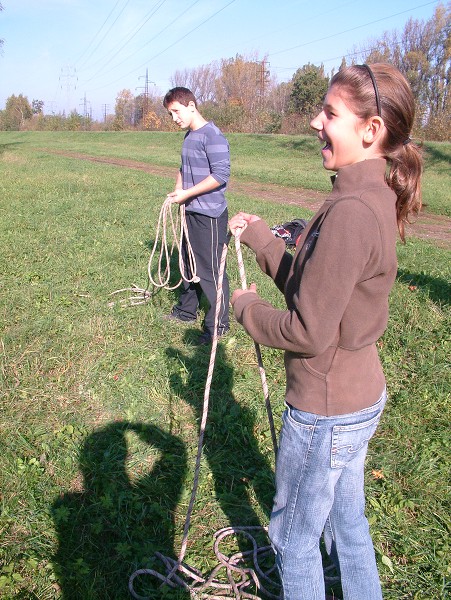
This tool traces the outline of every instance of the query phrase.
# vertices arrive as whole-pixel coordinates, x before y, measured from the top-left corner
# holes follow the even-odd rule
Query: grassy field
[[[321,168],[320,145],[315,136],[252,135],[230,134],[229,138],[233,168],[232,176],[243,181],[269,182],[288,187],[297,187],[328,192],[330,188],[330,174]],[[45,148],[62,151],[78,152],[94,156],[136,160],[156,165],[178,168],[180,149],[184,133],[149,132],[67,132],[63,134],[56,132],[20,132],[0,133],[0,140],[4,140],[5,148],[15,149],[22,146],[39,151]],[[425,176],[423,182],[423,197],[429,212],[451,216],[451,191],[449,183],[449,169],[451,161],[451,143],[426,142],[424,146],[425,164]]]
[[[182,133],[0,133],[1,355],[0,478],[0,599],[127,600],[129,576],[139,567],[161,568],[154,552],[177,556],[192,485],[209,349],[192,345],[200,325],[183,327],[163,321],[178,293],[161,291],[147,305],[124,309],[110,293],[131,284],[147,285],[147,265],[161,203],[174,181],[133,170],[57,156],[49,149],[130,159],[177,168]],[[449,433],[450,251],[413,238],[398,248],[399,271],[392,295],[389,327],[379,344],[391,398],[368,455],[367,474],[368,513],[386,600],[442,600],[451,596],[449,471],[451,443]],[[231,525],[267,525],[273,494],[273,454],[253,344],[234,321],[230,333],[219,345],[198,492],[191,525],[186,562],[206,574],[215,564],[211,538],[217,529]],[[279,136],[229,135],[236,179],[328,190],[328,174],[322,170],[316,139]],[[429,210],[450,216],[449,173],[450,144],[427,144],[424,188]],[[283,407],[284,373],[281,352],[262,348],[277,428]],[[291,218],[285,206],[229,194],[230,213],[245,207],[275,223]],[[255,281],[263,297],[282,307],[282,298],[257,269],[250,253],[244,252],[248,281]],[[186,592],[156,591],[147,579],[139,590],[155,598],[188,599]],[[233,248],[228,258],[231,287],[241,287]],[[243,540],[226,543],[226,554],[243,547]]]

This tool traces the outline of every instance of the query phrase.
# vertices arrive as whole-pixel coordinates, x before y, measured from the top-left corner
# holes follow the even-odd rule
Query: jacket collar
[[[331,177],[333,188],[331,195],[331,199],[337,196],[350,193],[354,194],[359,192],[363,189],[377,186],[386,185],[385,178],[387,162],[384,158],[376,158],[358,162],[353,164],[339,169],[337,173]]]

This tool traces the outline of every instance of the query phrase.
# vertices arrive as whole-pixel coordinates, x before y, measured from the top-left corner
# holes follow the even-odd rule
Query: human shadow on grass
[[[205,513],[204,524],[208,523],[209,514],[215,510],[214,505],[218,503],[226,518],[223,527],[232,526],[267,526],[274,494],[274,479],[273,470],[267,458],[261,452],[254,434],[255,426],[255,416],[247,406],[238,404],[233,395],[233,368],[227,360],[222,341],[217,346],[215,367],[211,384],[208,415],[203,446],[203,453],[209,465],[214,487],[214,500],[203,505],[200,516]],[[200,425],[203,408],[205,387],[211,350],[211,346],[199,346],[191,353],[186,353],[175,348],[168,348],[167,355],[177,366],[170,378],[171,391],[194,408],[196,421]],[[185,333],[185,340],[189,345],[199,333],[188,329]],[[246,540],[238,536],[237,541],[241,551],[249,549]],[[215,531],[211,531],[212,538]]]
[[[180,439],[154,425],[125,422],[114,422],[95,432],[86,439],[80,454],[80,468],[83,475],[83,491],[62,494],[53,504],[52,511],[59,544],[54,560],[57,579],[64,600],[127,600],[131,597],[128,587],[129,578],[137,569],[142,567],[160,570],[159,560],[154,565],[156,551],[174,558],[174,511],[178,503],[187,468],[186,448]],[[126,464],[128,455],[127,437],[134,434],[149,447],[149,469],[137,478],[130,479]],[[140,595],[162,598],[158,579],[145,575],[134,580],[134,590]],[[183,592],[177,591],[164,597],[182,599],[190,597]]]
[[[435,277],[422,273],[412,273],[406,270],[398,269],[397,278],[399,281],[405,283],[409,286],[414,286],[415,289],[425,292],[432,301],[443,306],[444,307],[450,305],[451,293],[451,286],[450,282],[439,277]]]

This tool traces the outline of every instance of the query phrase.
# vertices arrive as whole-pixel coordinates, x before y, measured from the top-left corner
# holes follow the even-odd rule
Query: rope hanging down
[[[261,598],[276,599],[280,598],[280,585],[275,574],[275,568],[272,549],[270,545],[259,547],[254,536],[257,532],[266,533],[267,529],[262,527],[229,527],[216,532],[214,536],[214,551],[219,563],[205,579],[199,571],[186,565],[183,561],[186,553],[191,517],[197,493],[204,437],[208,414],[211,383],[214,369],[218,339],[217,331],[221,301],[222,286],[228,245],[224,244],[220,266],[213,340],[205,388],[202,415],[194,475],[193,487],[185,521],[181,548],[177,561],[156,552],[156,556],[164,563],[167,574],[164,575],[153,569],[138,569],[129,578],[129,591],[136,600],[152,600],[148,597],[139,595],[134,589],[135,579],[140,576],[149,575],[161,581],[163,585],[187,590],[192,598],[211,600],[228,598],[257,600]],[[252,550],[237,553],[230,557],[225,556],[219,549],[220,543],[230,535],[243,536],[252,543]],[[264,393],[274,450],[277,453],[277,442],[265,373],[259,346],[255,344],[259,369]],[[235,241],[239,268],[243,290],[247,287],[238,234]],[[261,563],[271,557],[270,567],[261,567]],[[218,576],[223,569],[226,573],[226,581]],[[247,566],[251,557],[254,567]],[[252,592],[252,588],[259,592],[259,597]],[[215,590],[212,594],[207,590]]]
[[[161,207],[157,225],[154,244],[149,259],[147,268],[148,278],[148,284],[146,288],[141,288],[134,284],[130,287],[114,291],[109,295],[116,295],[120,293],[130,292],[134,295],[119,303],[134,306],[147,303],[158,289],[175,290],[183,281],[190,282],[199,282],[199,278],[196,273],[196,260],[189,239],[186,222],[184,205],[180,205],[167,198]],[[178,264],[181,277],[175,285],[170,285],[170,261],[176,247],[178,251]],[[183,239],[185,237],[188,262],[188,267],[186,270],[181,249]],[[153,275],[154,263],[157,258],[156,274]],[[173,209],[177,208],[177,214],[174,218]],[[168,237],[168,230],[172,235]],[[191,278],[187,274],[191,272]],[[114,305],[113,301],[110,306]]]

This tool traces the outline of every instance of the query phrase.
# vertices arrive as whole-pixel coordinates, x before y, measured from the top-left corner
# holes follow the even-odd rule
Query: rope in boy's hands
[[[181,189],[177,189],[172,192],[168,194],[167,195],[167,200],[173,203],[182,204],[184,204],[189,197],[185,190]]]
[[[167,290],[175,290],[183,281],[196,283],[200,281],[196,271],[196,262],[193,250],[190,243],[186,222],[184,204],[172,198],[172,194],[168,194],[161,208],[155,234],[155,241],[148,262],[148,285],[146,289],[138,287],[134,284],[130,287],[117,290],[109,295],[115,295],[127,291],[135,294],[127,300],[121,300],[120,304],[134,306],[148,302],[156,290],[163,288]],[[171,274],[170,265],[172,254],[177,247],[178,253],[179,270],[182,277],[174,284],[170,284]],[[182,239],[185,239],[187,254],[187,263],[185,266],[182,250]],[[108,306],[114,306],[115,302],[111,302]],[[177,215],[172,213],[177,209]],[[153,291],[149,290],[152,285]]]

